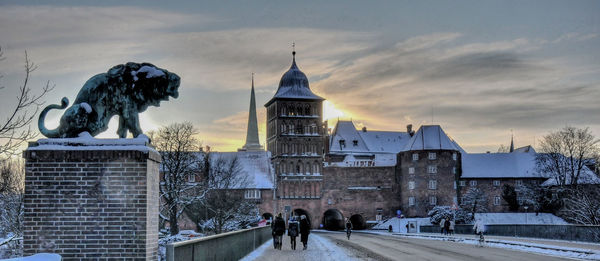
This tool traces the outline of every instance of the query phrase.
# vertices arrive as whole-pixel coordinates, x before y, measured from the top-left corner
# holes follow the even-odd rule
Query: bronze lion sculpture
[[[38,127],[42,134],[50,138],[65,138],[78,137],[81,132],[88,132],[91,136],[95,136],[107,129],[110,118],[119,115],[119,124],[117,132],[120,138],[126,138],[128,130],[135,137],[143,133],[140,127],[138,113],[145,111],[149,105],[158,106],[161,101],[166,101],[170,97],[177,98],[180,79],[177,75],[148,63],[130,63],[114,66],[106,72],[94,76],[87,81],[79,92],[73,105],[67,109],[60,119],[60,124],[56,129],[48,130],[44,125],[46,114],[53,109],[65,109],[69,102],[67,98],[63,98],[60,105],[53,104],[46,107],[39,116]]]

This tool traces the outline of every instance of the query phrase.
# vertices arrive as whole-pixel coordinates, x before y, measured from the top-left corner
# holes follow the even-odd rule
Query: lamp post
[[[528,209],[529,207],[528,206],[524,206],[524,208],[526,211],[526,224],[528,224]]]

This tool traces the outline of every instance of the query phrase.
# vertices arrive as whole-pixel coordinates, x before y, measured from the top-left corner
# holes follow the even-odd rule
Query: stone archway
[[[366,221],[364,217],[362,215],[358,214],[355,214],[350,217],[350,222],[352,223],[353,229],[357,230],[361,230],[366,229]]]
[[[274,216],[271,213],[267,212],[263,214],[262,213],[262,217],[266,220],[268,221],[273,219]]]
[[[299,219],[301,215],[305,215],[309,224],[309,227],[312,227],[312,222],[311,217],[308,211],[304,210],[306,209],[297,208],[292,211],[293,214],[299,218],[297,219]]]
[[[323,216],[322,225],[323,223],[323,228],[329,230],[340,230],[344,228],[344,218],[342,213],[337,209],[328,209],[328,210],[324,212]]]

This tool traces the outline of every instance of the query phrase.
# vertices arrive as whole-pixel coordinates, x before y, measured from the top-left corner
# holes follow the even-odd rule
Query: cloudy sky
[[[47,103],[58,103],[63,95],[73,100],[84,82],[95,74],[105,72],[112,66],[130,61],[149,62],[178,74],[182,79],[179,98],[149,109],[141,115],[142,128],[146,131],[174,122],[190,121],[197,127],[203,143],[221,151],[235,150],[244,144],[251,74],[254,71],[262,143],[264,143],[264,104],[274,94],[280,77],[291,65],[291,42],[296,43],[298,65],[308,76],[313,91],[328,100],[326,116],[353,120],[357,126],[375,130],[404,131],[406,125],[438,124],[468,152],[495,151],[501,144],[508,145],[512,129],[517,147],[532,144],[547,133],[565,126],[588,127],[600,137],[600,1],[244,1],[214,1],[217,3],[164,1],[97,1],[53,1],[51,6],[42,1],[4,1],[0,2],[0,42],[6,59],[0,62],[1,84],[0,103],[4,109],[14,103],[15,90],[22,82],[24,50],[38,66],[30,85],[36,91],[49,80],[56,88],[46,99]],[[46,126],[56,127],[60,113],[49,113]],[[116,137],[114,127],[99,137]]]

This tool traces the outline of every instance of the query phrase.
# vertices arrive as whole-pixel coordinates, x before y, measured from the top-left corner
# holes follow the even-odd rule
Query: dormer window
[[[358,146],[358,140],[353,140],[353,146]]]
[[[346,140],[341,139],[343,140],[339,140],[340,148],[341,149],[342,149],[346,146],[345,141]]]

